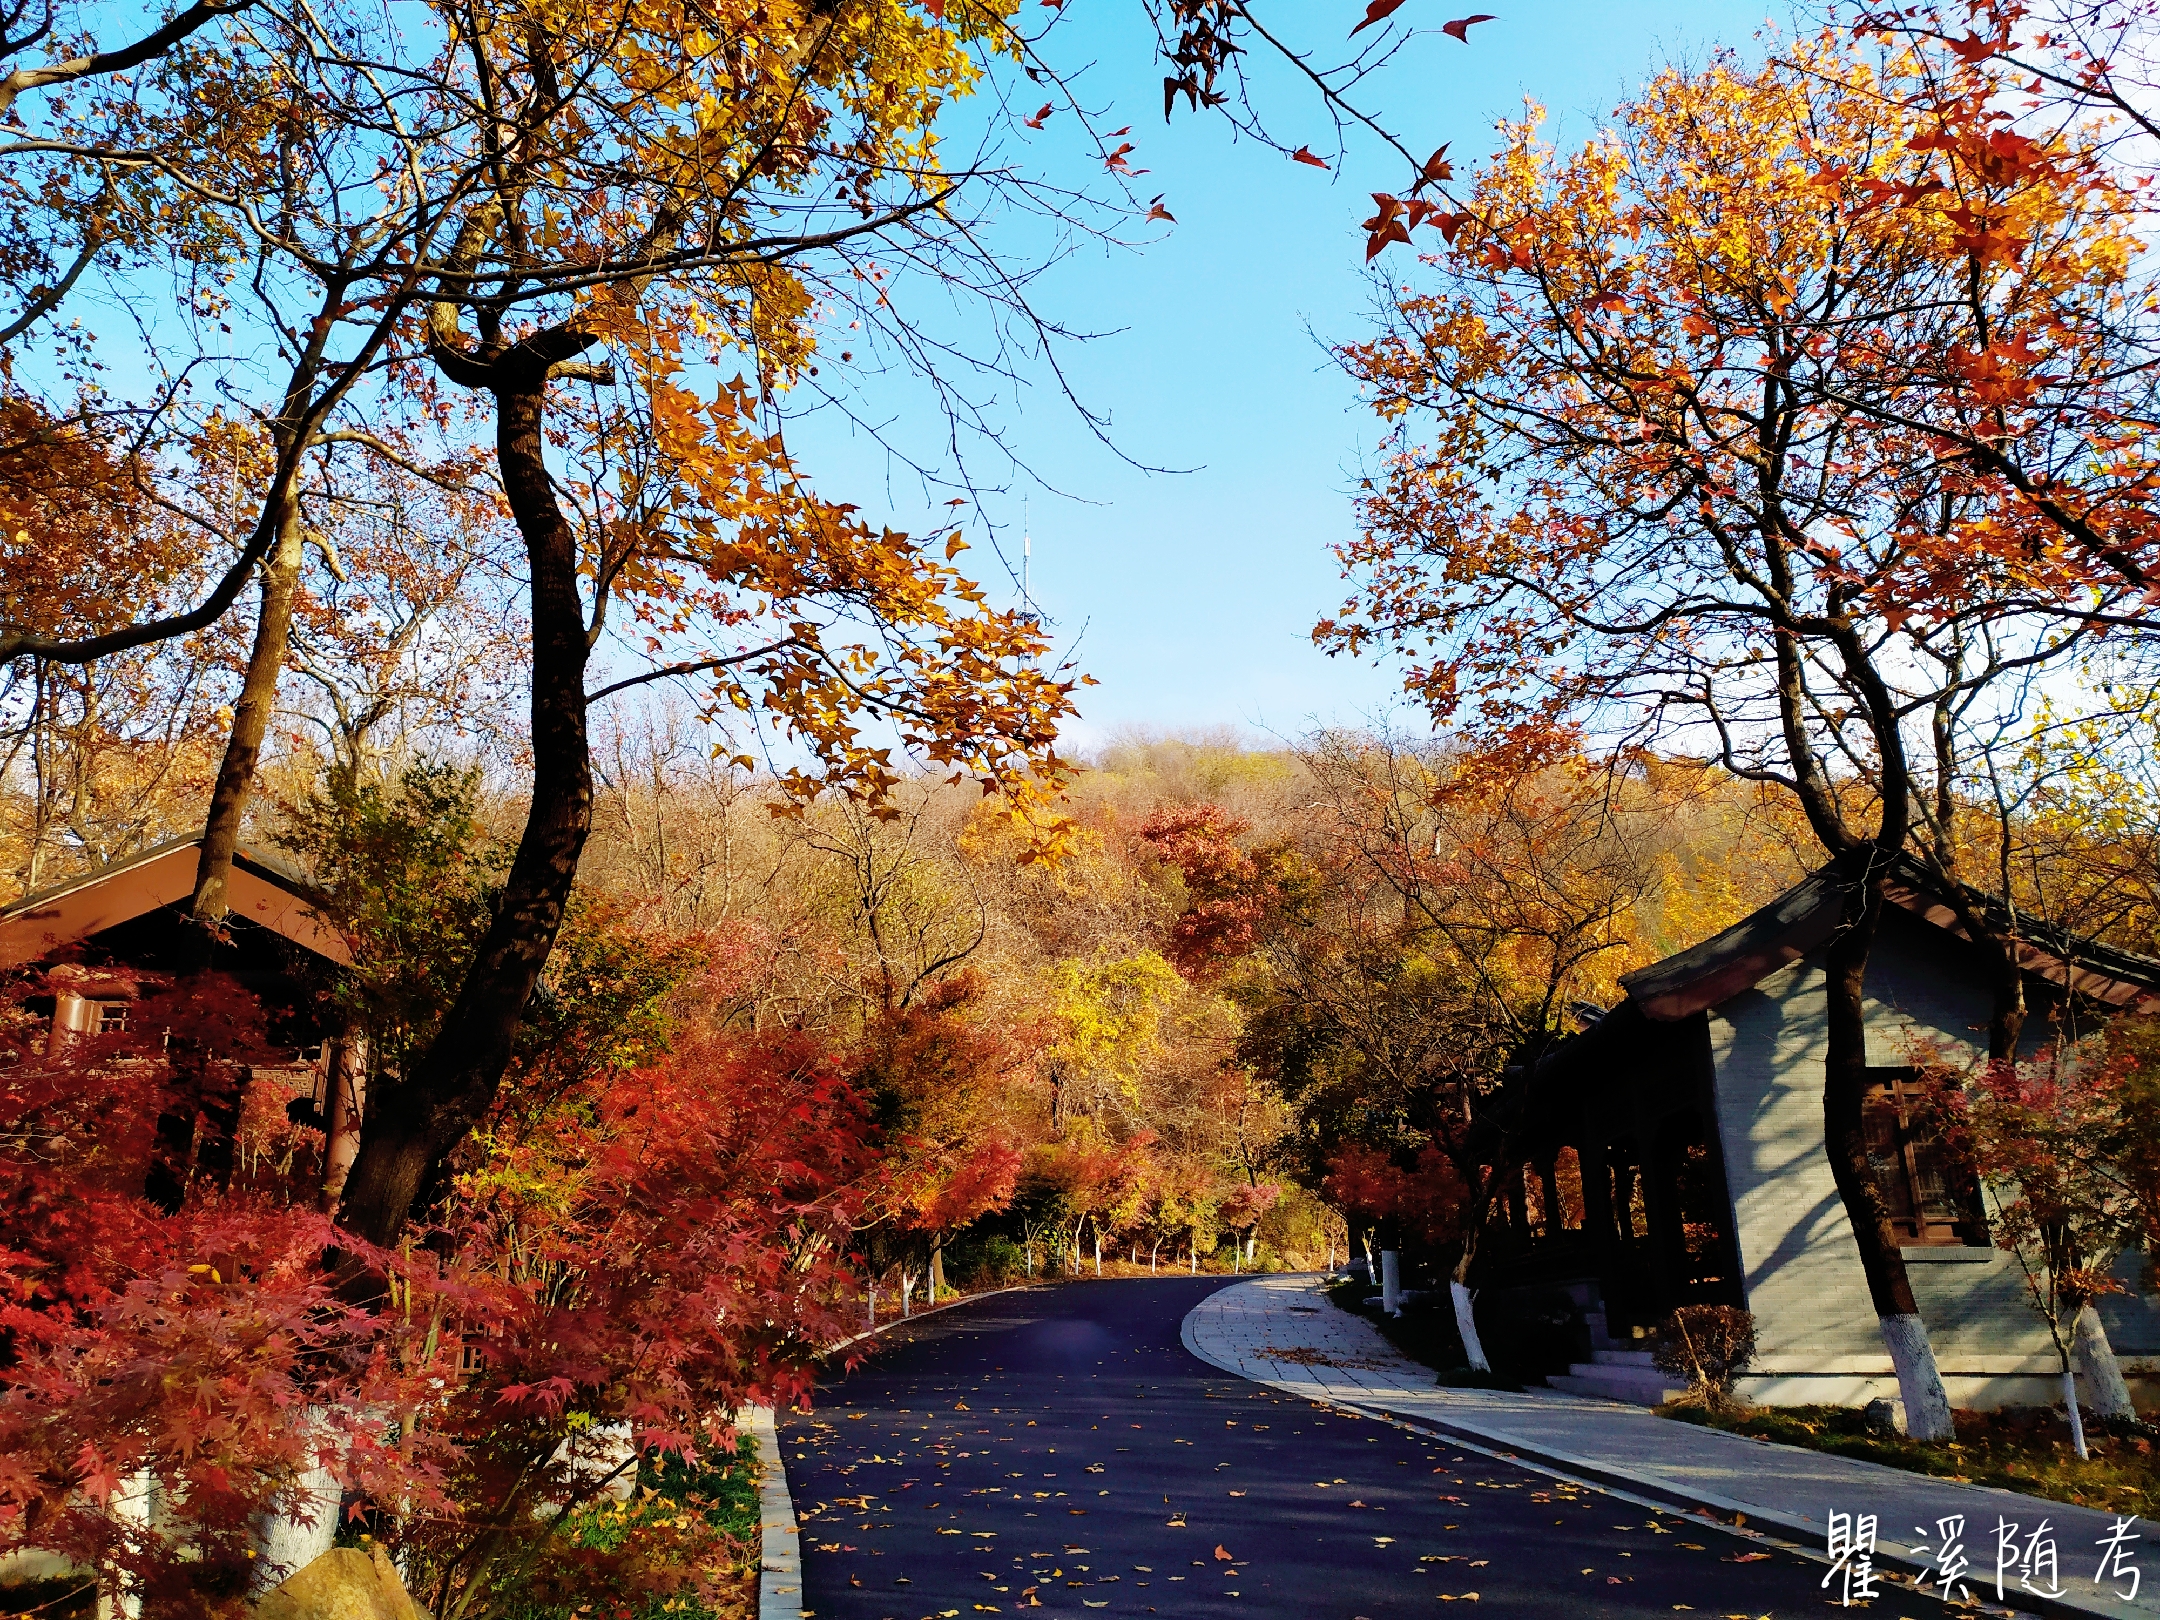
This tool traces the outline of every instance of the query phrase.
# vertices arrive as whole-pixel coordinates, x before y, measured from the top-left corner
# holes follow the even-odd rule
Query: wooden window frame
[[[1891,1229],[1898,1244],[1906,1247],[1985,1246],[1989,1242],[1976,1178],[1942,1154],[1923,1112],[1925,1083],[1919,1070],[1909,1067],[1869,1067],[1869,1088],[1863,1108],[1866,1117],[1869,1165],[1888,1210]],[[1941,1193],[1932,1199],[1928,1193],[1930,1177],[1939,1178]],[[1879,1142],[1891,1148],[1888,1154],[1877,1152]]]

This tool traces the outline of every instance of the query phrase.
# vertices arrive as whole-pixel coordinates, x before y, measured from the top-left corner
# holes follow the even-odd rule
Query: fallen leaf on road
[[[1392,1544],[1394,1538],[1386,1536],[1379,1536],[1374,1538],[1376,1546],[1384,1546]]]
[[[1244,1497],[1247,1493],[1242,1490],[1232,1490],[1227,1493],[1232,1497]]]
[[[1346,1505],[1352,1508],[1364,1509],[1367,1505],[1361,1500],[1352,1500]]]
[[[1744,1563],[1768,1560],[1772,1555],[1767,1552],[1758,1551],[1739,1554],[1728,1560],[1723,1560],[1739,1563]]]
[[[1214,1549],[1214,1558],[1219,1561],[1234,1561],[1232,1556],[1223,1545],[1219,1544]]]

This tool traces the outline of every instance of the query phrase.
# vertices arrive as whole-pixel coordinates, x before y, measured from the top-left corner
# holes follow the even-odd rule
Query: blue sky
[[[1085,748],[1120,728],[1192,729],[1227,725],[1294,735],[1318,724],[1355,724],[1390,707],[1396,683],[1385,665],[1325,659],[1310,646],[1310,624],[1343,595],[1328,548],[1350,532],[1350,488],[1375,426],[1326,357],[1325,342],[1357,336],[1370,299],[1356,226],[1374,189],[1401,190],[1400,166],[1372,141],[1351,147],[1338,175],[1292,164],[1207,117],[1160,120],[1160,71],[1134,28],[1139,0],[1074,0],[1049,53],[1062,65],[1083,64],[1082,99],[1107,113],[1101,128],[1133,124],[1142,197],[1162,191],[1178,225],[1138,251],[1092,246],[1064,262],[1037,289],[1037,304],[1070,326],[1108,333],[1062,352],[1069,378],[1133,461],[1191,472],[1143,473],[1100,444],[1039,369],[999,408],[1018,456],[1037,471],[983,504],[997,525],[1032,529],[1034,598],[1100,685],[1087,691],[1072,743]],[[1417,40],[1369,96],[1418,153],[1450,141],[1459,164],[1491,150],[1495,120],[1519,115],[1525,96],[1549,108],[1555,137],[1581,139],[1624,91],[1665,60],[1695,60],[1719,42],[1747,47],[1771,10],[1759,0],[1485,2],[1502,16],[1473,30],[1468,48],[1434,32]],[[875,442],[825,422],[794,436],[823,488],[906,530],[935,525],[919,481],[897,474]],[[1316,102],[1277,72],[1260,85],[1277,132],[1333,155],[1331,132]],[[1341,44],[1362,0],[1297,0],[1267,9],[1316,47]],[[1049,176],[1081,183],[1097,172],[1069,118],[1054,116],[1029,150]],[[871,407],[891,412],[895,437],[933,453],[943,430],[918,393],[871,389]],[[1411,0],[1396,16],[1430,28],[1471,8],[1462,0]],[[987,582],[1006,583],[991,549],[979,544],[966,558]],[[990,478],[1002,474],[994,456],[973,452]]]

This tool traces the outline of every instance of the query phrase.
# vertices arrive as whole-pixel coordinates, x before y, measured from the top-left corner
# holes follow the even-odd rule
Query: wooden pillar
[[[1684,1303],[1687,1263],[1678,1188],[1681,1146],[1686,1136],[1685,1121],[1679,1116],[1669,1116],[1658,1124],[1646,1158],[1643,1192],[1650,1228],[1649,1250],[1652,1273],[1656,1281],[1661,1313]]]
[[[1584,1206],[1584,1230],[1594,1252],[1602,1256],[1618,1242],[1619,1230],[1614,1218],[1612,1168],[1609,1151],[1602,1145],[1577,1149],[1581,1165]]]

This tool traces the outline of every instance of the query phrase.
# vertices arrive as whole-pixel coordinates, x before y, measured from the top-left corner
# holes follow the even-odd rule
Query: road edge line
[[[1045,1280],[1014,1285],[970,1295],[962,1295],[903,1317],[899,1317],[836,1342],[826,1348],[822,1353],[830,1355],[899,1327],[908,1325],[954,1308],[1007,1294],[1054,1286]]]
[[[763,1404],[747,1407],[746,1414],[758,1450],[760,1555],[757,1620],[803,1620],[802,1576],[798,1526],[772,1408]]]

